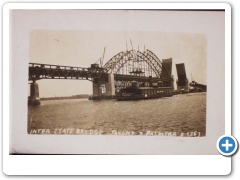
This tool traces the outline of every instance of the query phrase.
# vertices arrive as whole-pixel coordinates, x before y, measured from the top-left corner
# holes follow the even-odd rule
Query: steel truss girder
[[[123,51],[117,54],[113,57],[101,68],[91,68],[73,67],[69,66],[55,65],[35,63],[29,63],[29,80],[50,79],[85,79],[93,81],[93,79],[97,79],[99,78],[107,80],[109,73],[114,73],[114,80],[121,80],[125,81],[132,80],[136,80],[140,82],[145,82],[150,80],[147,76],[140,76],[125,74],[119,72],[125,68],[129,72],[129,68],[134,68],[134,62],[136,63],[145,62],[150,67],[151,73],[153,72],[155,76],[152,77],[156,80],[161,80],[162,69],[164,68],[161,62],[155,54],[151,51],[147,49],[146,51],[142,52],[138,51],[136,52],[132,50],[123,52]],[[126,65],[131,64],[132,61],[133,66],[123,67]],[[171,77],[168,78],[171,79]]]
[[[121,52],[117,54],[113,57],[105,64],[103,68],[105,68],[107,73],[119,73],[121,69],[122,68],[123,68],[126,63],[136,60],[134,58],[133,60],[135,51],[131,50],[130,51],[122,52]],[[149,50],[147,50],[143,52],[137,51],[136,53],[137,61],[143,61],[147,63],[150,67],[153,72],[154,72],[155,76],[161,78],[162,66],[161,62],[156,55]]]
[[[94,69],[92,69],[77,67],[64,66],[56,65],[43,64],[35,63],[29,63],[29,80],[49,79],[85,79],[93,81],[91,80],[98,78],[102,78],[107,79],[108,75],[104,70]]]
[[[105,68],[108,73],[112,73],[114,72],[118,73],[119,71],[127,61],[130,61],[128,60],[134,57],[133,52],[132,50],[130,51],[123,52],[123,51],[117,54],[108,61],[108,62],[102,67]]]

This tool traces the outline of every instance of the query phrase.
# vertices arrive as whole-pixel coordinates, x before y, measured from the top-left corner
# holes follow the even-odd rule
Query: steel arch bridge
[[[88,80],[93,81],[94,79],[105,78],[107,77],[107,74],[112,73],[114,74],[115,80],[130,81],[134,80],[141,81],[148,81],[150,76],[154,80],[168,81],[171,80],[171,66],[170,68],[163,64],[159,59],[152,51],[148,50],[143,52],[131,50],[129,51],[121,52],[112,57],[102,68],[97,64],[92,64],[90,68],[77,67],[57,65],[47,64],[33,63],[29,63],[29,80],[52,79],[67,79],[84,80]]]
[[[103,85],[108,87],[107,95],[111,96],[117,94],[121,89],[126,87],[131,86],[131,81],[138,81],[140,86],[152,86],[153,83],[159,83],[160,80],[163,87],[173,87],[172,66],[172,59],[163,59],[162,62],[159,59],[152,51],[148,50],[142,52],[133,50],[118,53],[109,60],[103,67],[98,64],[91,64],[91,67],[86,68],[82,67],[77,67],[57,65],[47,64],[33,63],[29,63],[29,73],[28,80],[33,81],[31,84],[31,92],[30,99],[35,99],[39,96],[38,91],[39,93],[38,86],[36,81],[42,79],[60,79],[83,80],[89,80],[93,82],[93,96],[102,96],[100,92],[99,87]]]
[[[169,73],[164,73],[164,74],[168,75],[163,77],[162,74],[163,71],[167,71],[160,60],[159,59],[153,52],[147,49],[147,50],[143,52],[131,50],[129,51],[121,52],[112,57],[103,67],[107,73],[111,73],[118,74],[127,75],[151,77],[161,78],[162,80],[167,79],[171,79],[171,74]]]
[[[165,86],[172,86],[172,59],[166,59],[162,61],[170,61],[167,63],[162,63],[156,55],[152,51],[148,50],[141,52],[132,50],[123,52],[123,51],[117,54],[110,59],[103,67],[107,73],[113,73],[115,76],[115,82],[116,92],[123,88],[127,87],[132,84],[130,81],[135,80],[142,83],[147,82],[151,82],[149,83],[155,82],[162,81]]]

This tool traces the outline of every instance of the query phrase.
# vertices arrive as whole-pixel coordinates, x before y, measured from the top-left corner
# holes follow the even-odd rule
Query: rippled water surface
[[[197,93],[195,94],[184,94],[166,98],[135,101],[117,101],[113,99],[111,100],[91,101],[87,99],[52,100],[42,101],[40,106],[35,107],[29,106],[28,109],[28,133],[47,134],[52,134],[56,133],[61,134],[95,134],[99,133],[104,134],[115,134],[122,135],[134,132],[134,135],[141,135],[140,132],[144,135],[154,135],[168,132],[175,132],[178,137],[182,133],[188,133],[195,132],[194,136],[205,136],[206,130],[206,93]]]

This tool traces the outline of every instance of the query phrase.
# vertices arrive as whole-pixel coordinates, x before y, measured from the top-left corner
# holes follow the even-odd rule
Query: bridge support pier
[[[174,91],[174,75],[172,75],[171,82],[171,86],[173,89]]]
[[[180,93],[188,93],[189,91],[189,83],[188,79],[185,79],[185,82],[181,82],[178,80],[176,81],[177,87],[177,92]]]
[[[93,85],[93,95],[92,100],[103,99],[110,99],[114,97],[115,95],[115,91],[114,78],[114,74],[110,73],[109,75],[108,73],[108,78],[106,82],[106,80],[100,79],[94,80]]]
[[[33,81],[30,86],[30,96],[28,98],[28,105],[40,105],[41,103],[40,104],[39,92],[39,88],[38,84],[34,81]]]

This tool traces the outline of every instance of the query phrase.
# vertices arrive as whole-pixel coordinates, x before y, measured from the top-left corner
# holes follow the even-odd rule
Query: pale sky
[[[128,49],[131,49],[130,38],[136,51],[139,45],[140,51],[143,51],[145,44],[145,48],[150,50],[157,55],[160,60],[168,58],[172,58],[173,62],[172,71],[175,81],[175,88],[177,76],[176,69],[176,64],[181,63],[185,63],[185,67],[188,79],[191,80],[191,72],[194,80],[200,83],[206,84],[207,60],[207,37],[203,34],[153,32],[148,31],[140,32],[135,32],[123,31],[119,32],[109,31],[89,31],[67,30],[32,30],[30,33],[30,55],[29,60],[30,62],[72,66],[87,67],[96,62],[103,54],[104,47],[106,47],[104,62],[104,64],[115,55],[120,52],[126,50],[126,40],[128,43]],[[92,84],[90,81],[82,80],[52,80],[41,80],[37,81],[40,89],[40,97],[67,96],[79,94],[92,94]]]

